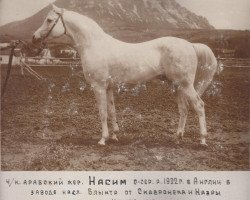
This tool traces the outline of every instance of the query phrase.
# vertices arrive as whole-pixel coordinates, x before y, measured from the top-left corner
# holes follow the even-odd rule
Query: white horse
[[[177,132],[178,138],[183,136],[188,110],[188,105],[191,104],[198,116],[199,120],[201,140],[201,144],[206,145],[206,140],[207,132],[205,116],[204,104],[200,97],[211,82],[217,69],[217,61],[211,49],[205,45],[201,44],[193,44],[185,40],[173,37],[165,37],[156,39],[146,42],[134,44],[122,42],[105,33],[101,27],[91,19],[75,12],[59,8],[52,4],[53,8],[49,13],[41,27],[33,34],[33,42],[59,37],[65,34],[72,38],[78,48],[78,52],[81,58],[83,71],[87,82],[92,86],[96,97],[102,126],[102,137],[98,144],[104,145],[109,138],[109,134],[107,122],[109,116],[113,125],[114,133],[110,139],[117,140],[116,132],[120,130],[117,123],[114,101],[113,89],[116,84],[127,83],[135,83],[147,81],[159,75],[164,75],[173,82],[177,89],[177,99],[180,116]]]

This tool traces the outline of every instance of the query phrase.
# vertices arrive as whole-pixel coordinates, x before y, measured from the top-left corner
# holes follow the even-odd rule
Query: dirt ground
[[[209,147],[203,147],[199,145],[199,132],[198,119],[191,109],[189,113],[184,139],[179,145],[176,141],[174,135],[176,131],[179,117],[173,89],[166,81],[157,79],[145,84],[134,86],[120,85],[117,89],[115,95],[117,114],[120,131],[118,135],[119,142],[110,142],[104,147],[96,145],[101,136],[101,128],[93,92],[85,82],[79,68],[71,67],[47,67],[33,68],[47,80],[40,81],[27,73],[22,77],[19,67],[13,68],[2,105],[1,118],[1,164],[2,170],[130,170],[249,170],[249,105],[250,68],[226,68],[215,80],[203,97],[206,107],[206,116],[209,135],[207,140]],[[1,81],[3,82],[7,68],[1,67]]]

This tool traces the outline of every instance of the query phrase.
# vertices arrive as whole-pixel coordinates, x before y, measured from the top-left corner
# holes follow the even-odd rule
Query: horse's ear
[[[55,13],[62,14],[63,10],[64,9],[59,8],[53,4],[51,3],[53,10]]]

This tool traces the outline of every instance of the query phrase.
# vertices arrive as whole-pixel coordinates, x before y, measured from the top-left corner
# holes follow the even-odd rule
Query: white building
[[[76,58],[77,56],[77,51],[74,49],[62,49],[64,50],[60,50],[61,55],[62,54],[66,54],[73,58]]]

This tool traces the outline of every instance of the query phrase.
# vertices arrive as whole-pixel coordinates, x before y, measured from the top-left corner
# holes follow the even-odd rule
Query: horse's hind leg
[[[178,91],[177,95],[177,99],[179,114],[180,115],[178,127],[176,135],[177,135],[177,139],[181,138],[182,139],[184,132],[186,121],[188,113],[188,104],[187,99],[184,94],[180,91]]]
[[[196,112],[198,116],[199,120],[200,128],[201,140],[201,144],[206,145],[206,140],[207,132],[205,116],[204,102],[201,99],[198,94],[195,90],[193,86],[194,85],[189,84],[188,86],[183,87],[182,92],[183,90],[184,95],[186,96]]]
[[[119,129],[116,117],[116,113],[114,101],[113,88],[111,87],[109,87],[107,91],[107,95],[108,109],[109,116],[111,117],[111,122],[114,130],[114,134],[113,132],[111,139],[118,141],[116,134],[119,130]]]
[[[97,85],[92,85],[93,87],[96,98],[99,111],[100,119],[101,119],[102,129],[102,137],[98,144],[103,145],[105,145],[106,140],[107,141],[109,137],[107,121],[107,92],[105,87]]]

